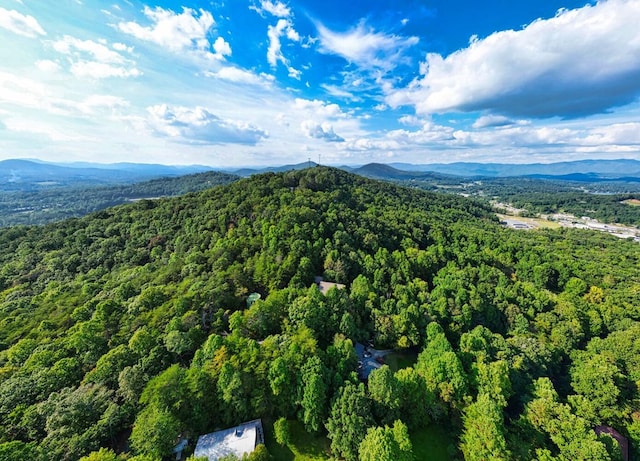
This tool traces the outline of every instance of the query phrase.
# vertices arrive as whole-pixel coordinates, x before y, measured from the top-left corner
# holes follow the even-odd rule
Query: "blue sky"
[[[371,162],[433,163],[463,161],[520,163],[640,157],[640,0],[577,1],[567,0],[476,1],[458,0],[288,0],[139,1],[135,0],[0,0],[0,158],[37,158],[51,161],[132,162],[226,166],[287,164],[311,160],[332,164],[363,164]]]

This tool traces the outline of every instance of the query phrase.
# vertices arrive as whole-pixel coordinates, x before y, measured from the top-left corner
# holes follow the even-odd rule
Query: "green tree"
[[[302,420],[308,432],[317,432],[321,427],[322,422],[325,418],[328,395],[327,372],[326,368],[318,357],[312,357],[302,368],[301,372],[302,376],[302,399],[301,403],[302,409]]]
[[[82,457],[79,461],[118,461],[118,456],[110,449],[105,448],[101,448],[97,451],[95,451],[86,456]]]
[[[282,417],[275,421],[273,426],[275,438],[278,444],[285,446],[289,445],[291,441],[291,437],[289,423],[286,418]]]
[[[412,444],[410,440],[407,427],[401,421],[397,420],[391,429],[389,426],[381,427],[369,428],[365,437],[359,445],[359,457],[360,461],[411,461],[415,460],[412,449]]]
[[[37,461],[46,459],[41,455],[40,451],[35,443],[25,443],[21,441],[10,441],[8,442],[0,443],[0,461]]]
[[[495,461],[511,459],[506,443],[502,412],[500,406],[488,394],[480,393],[477,401],[469,405],[464,411],[463,424],[463,431],[461,439],[461,449],[467,461],[482,461],[490,459]]]
[[[361,383],[357,385],[347,381],[344,386],[339,390],[338,395],[332,407],[330,416],[326,424],[328,436],[331,440],[331,448],[333,452],[349,461],[356,461],[358,454],[358,448],[366,433],[367,428],[371,427],[374,423],[371,411],[371,404],[365,393],[364,385]]]
[[[181,423],[172,413],[167,410],[152,405],[145,408],[136,418],[130,438],[130,443],[136,453],[151,456],[159,460],[172,452],[175,441],[179,435],[181,430]]]
[[[404,395],[400,393],[400,387],[393,373],[387,365],[383,365],[382,367],[372,372],[369,377],[368,382],[368,387],[369,395],[373,402],[373,409],[377,419],[385,424],[389,424],[401,417],[400,411],[401,407],[401,401]]]
[[[459,406],[468,391],[468,384],[467,377],[461,362],[446,337],[441,327],[436,323],[430,323],[427,328],[427,343],[424,349],[420,354],[415,369],[425,379],[428,389],[436,395],[444,402],[454,406]]]

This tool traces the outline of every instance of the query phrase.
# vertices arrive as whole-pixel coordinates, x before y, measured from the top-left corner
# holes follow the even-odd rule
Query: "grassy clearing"
[[[323,435],[315,435],[307,433],[300,422],[289,420],[291,435],[291,443],[284,447],[279,445],[275,440],[273,432],[273,425],[271,422],[265,425],[265,442],[268,450],[275,460],[290,461],[323,461],[331,459],[330,452],[330,441]]]
[[[397,351],[387,354],[384,358],[385,362],[394,373],[400,369],[407,368],[412,366],[416,363],[418,354],[414,351]]]
[[[640,200],[636,199],[627,199],[629,200],[624,200],[622,203],[632,206],[640,206]]]
[[[451,461],[455,459],[456,448],[456,441],[449,433],[446,429],[440,426],[431,425],[410,435],[413,446],[413,450],[416,461]]]
[[[500,220],[508,219],[515,220],[525,223],[537,228],[545,228],[556,229],[561,227],[558,222],[548,220],[540,218],[531,218],[516,216],[512,216],[501,214],[496,214]]]

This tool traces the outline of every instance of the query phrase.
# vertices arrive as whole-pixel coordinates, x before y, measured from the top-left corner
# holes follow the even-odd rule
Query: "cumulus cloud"
[[[320,117],[327,118],[344,118],[346,115],[336,103],[329,103],[319,100],[310,100],[299,98],[294,99],[293,109],[306,111]]]
[[[170,106],[164,104],[152,106],[147,108],[149,116],[148,121],[149,125],[157,135],[170,138],[178,142],[201,144],[239,144],[254,145],[268,136],[266,132],[248,123],[225,119],[221,118],[202,107],[190,108],[178,106]]]
[[[225,41],[222,37],[218,37],[214,43],[213,48],[215,52],[215,55],[220,57],[229,56],[233,53],[228,42]]]
[[[619,145],[634,146],[637,150],[637,146],[640,146],[640,122],[630,122],[626,123],[618,123],[602,127],[596,127],[589,131],[588,135],[584,136],[584,144],[597,146],[610,145]]]
[[[320,139],[329,142],[345,142],[344,138],[335,133],[333,126],[327,123],[317,123],[312,120],[306,120],[301,123],[301,127],[306,136],[310,138]]]
[[[143,26],[133,21],[120,23],[116,25],[120,31],[133,36],[137,39],[154,43],[173,52],[179,52],[191,50],[195,50],[206,53],[217,59],[222,59],[226,55],[231,55],[231,47],[222,37],[218,37],[213,45],[214,53],[210,52],[211,44],[208,38],[215,24],[214,18],[211,13],[203,9],[196,10],[184,7],[182,13],[177,13],[169,9],[164,9],[160,7],[152,8],[145,6],[143,13],[150,20],[152,24],[148,26]]]
[[[110,48],[106,44],[90,40],[82,40],[67,35],[56,41],[52,42],[52,46],[58,53],[67,55],[71,60],[70,70],[72,74],[79,78],[87,77],[97,79],[113,77],[136,77],[142,75],[142,72],[135,67],[135,63],[121,54],[115,49],[118,47]]]
[[[281,18],[286,18],[291,17],[292,13],[290,8],[285,4],[279,1],[274,2],[270,0],[263,0],[260,2],[260,6],[253,5],[249,8],[255,11],[262,15],[265,13],[269,13],[273,16]]]
[[[268,87],[272,85],[275,77],[263,73],[259,74],[235,67],[229,67],[224,67],[215,72],[204,72],[205,76],[238,83],[252,85]]]
[[[0,7],[0,27],[22,36],[30,38],[35,38],[46,35],[45,31],[34,17],[30,15],[24,15],[15,10],[10,10]]]
[[[363,68],[375,68],[389,71],[396,67],[406,50],[419,42],[418,36],[406,37],[378,32],[367,26],[362,20],[357,26],[345,32],[336,32],[330,30],[320,23],[316,24],[319,33],[320,51],[327,54],[335,54]]]
[[[527,117],[547,117],[558,116],[568,118],[603,112],[613,107],[633,102],[640,93],[640,2],[633,0],[609,0],[572,10],[560,10],[554,18],[535,21],[522,29],[497,32],[483,39],[473,37],[469,46],[446,57],[436,54],[428,54],[421,68],[422,76],[403,89],[390,92],[386,101],[392,106],[413,105],[418,113],[442,113],[452,111],[474,111],[483,110],[508,116]]]
[[[507,126],[513,124],[514,121],[505,116],[497,115],[486,115],[482,116],[475,121],[472,128],[478,129]]]

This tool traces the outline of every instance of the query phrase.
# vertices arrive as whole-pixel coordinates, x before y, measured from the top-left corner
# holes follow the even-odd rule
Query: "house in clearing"
[[[230,455],[234,455],[242,460],[243,455],[252,453],[258,444],[264,444],[264,436],[263,427],[260,419],[249,421],[238,426],[203,435],[198,438],[197,444],[194,453],[194,457],[206,457],[210,461],[216,461],[220,458]]]
[[[324,281],[322,276],[315,276],[315,282],[319,289],[322,294],[326,296],[328,292],[331,288],[344,289],[346,285],[333,282]]]

